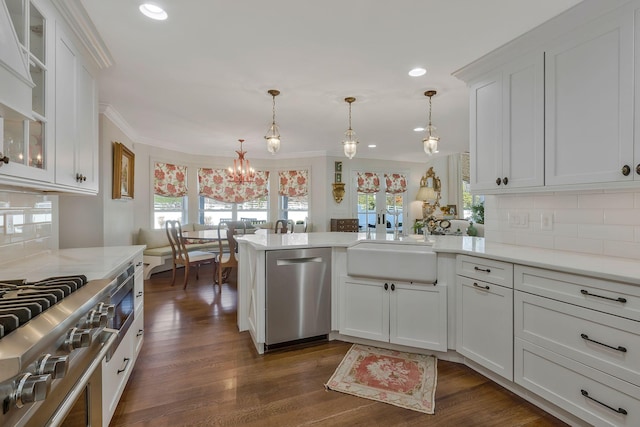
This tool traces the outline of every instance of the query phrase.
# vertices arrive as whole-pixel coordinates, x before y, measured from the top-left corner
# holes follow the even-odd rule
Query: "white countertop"
[[[119,273],[119,269],[125,262],[144,249],[144,245],[120,246],[54,250],[27,257],[22,260],[0,265],[0,280],[17,279],[26,279],[30,282],[56,276],[80,274],[86,275],[89,280],[109,279]]]
[[[367,240],[366,233],[332,232],[314,232],[308,233],[274,234],[257,234],[238,237],[239,242],[249,244],[258,250],[273,250],[312,247],[348,247],[363,241],[391,244],[433,245],[434,252],[467,254],[519,264],[597,277],[607,280],[620,281],[640,285],[640,260],[594,255],[489,242],[482,238],[463,236],[428,236],[429,241],[425,242],[423,238],[405,237],[398,241],[394,240],[392,235],[384,235]]]

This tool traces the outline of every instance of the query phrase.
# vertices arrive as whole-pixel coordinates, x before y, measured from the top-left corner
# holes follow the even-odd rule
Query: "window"
[[[202,224],[215,225],[219,224],[221,219],[239,220],[246,218],[261,220],[267,220],[269,207],[268,188],[268,179],[269,173],[265,171],[256,171],[255,180],[249,183],[238,184],[231,182],[226,169],[198,168],[199,198],[199,222]]]
[[[279,171],[279,215],[281,219],[289,219],[295,222],[307,220],[309,215],[308,173],[308,170],[293,170],[289,171]]]
[[[484,195],[473,195],[470,190],[470,170],[469,153],[461,153],[460,157],[462,174],[461,185],[462,189],[463,209],[463,214],[462,218],[467,219],[471,219],[473,214],[472,206],[480,204],[484,202]]]
[[[406,191],[406,177],[404,174],[392,173],[384,173],[384,188],[381,184],[379,174],[371,172],[356,172],[357,190],[358,191],[357,210],[360,230],[366,230],[367,228],[378,228],[378,232],[393,232],[397,220],[399,231],[402,231],[404,206],[405,202],[404,194]],[[383,213],[385,221],[378,225],[378,215]]]
[[[186,184],[187,180],[187,167],[166,163],[156,162],[154,168],[154,228],[164,228],[166,220],[178,220],[182,223],[185,223],[187,218],[187,199],[188,189]]]

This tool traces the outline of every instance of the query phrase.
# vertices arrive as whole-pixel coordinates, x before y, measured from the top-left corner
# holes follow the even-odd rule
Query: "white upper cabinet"
[[[56,164],[55,182],[79,192],[98,193],[98,177],[97,92],[95,79],[79,52],[61,27],[57,25],[56,32]]]
[[[584,25],[556,41],[546,50],[545,85],[546,172],[545,181],[547,186],[574,184],[585,184],[633,180],[635,174],[633,141],[633,81],[634,77],[633,14],[625,14],[616,12]]]
[[[543,172],[544,168],[543,101],[543,74],[544,54],[536,52],[514,61],[487,75],[471,86],[470,124],[471,132],[471,182],[473,190],[496,190],[540,186],[544,184]]]
[[[470,85],[470,122],[471,184],[473,191],[488,194],[523,191],[628,187],[640,183],[640,113],[633,113],[640,102],[640,0],[622,0],[614,2],[585,1],[453,74]]]

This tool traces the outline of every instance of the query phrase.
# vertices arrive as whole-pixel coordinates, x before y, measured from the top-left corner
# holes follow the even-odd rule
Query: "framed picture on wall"
[[[458,216],[457,215],[457,205],[447,205],[448,210],[448,214],[454,217]]]
[[[134,179],[135,157],[134,153],[125,146],[118,142],[114,142],[113,159],[113,176],[112,199],[134,199]]]

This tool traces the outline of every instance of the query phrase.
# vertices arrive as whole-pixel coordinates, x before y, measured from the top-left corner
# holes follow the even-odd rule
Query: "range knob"
[[[108,319],[112,319],[115,315],[115,305],[111,304],[101,303],[99,303],[95,310],[99,312],[107,315]]]
[[[87,316],[85,324],[87,328],[95,328],[106,327],[108,322],[108,317],[106,313],[101,312],[97,310],[91,310]]]
[[[27,373],[18,379],[15,394],[16,407],[21,408],[26,404],[44,400],[47,396],[50,390],[51,380],[51,375],[47,374],[43,375],[36,375],[29,373]]]
[[[50,374],[53,379],[59,379],[64,378],[67,372],[68,366],[68,356],[53,356],[50,354],[46,354],[40,358],[36,364],[36,374],[43,375]]]
[[[90,330],[85,329],[73,328],[69,333],[65,343],[69,351],[80,348],[89,347],[92,341]]]

